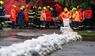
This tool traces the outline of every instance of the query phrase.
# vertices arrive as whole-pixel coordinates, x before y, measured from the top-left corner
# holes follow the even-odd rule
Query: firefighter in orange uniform
[[[70,27],[69,22],[70,24],[71,15],[72,15],[70,11],[67,11],[69,10],[65,7],[63,12],[61,13],[60,14],[58,18],[60,19],[58,20],[60,20],[64,23],[62,25],[65,27]],[[64,22],[68,21],[68,26],[67,24],[66,26],[67,23]]]
[[[46,16],[45,12],[46,8],[47,7],[43,7],[43,10],[41,11],[40,22],[41,23],[40,27],[45,28]]]
[[[80,22],[83,22],[83,12],[81,7],[78,7],[77,10],[79,12],[80,18]]]
[[[84,20],[83,16],[83,12],[82,7],[78,7],[77,10],[79,12],[80,22],[79,28],[83,28],[83,23],[82,25],[83,22],[83,18]]]
[[[75,29],[79,29],[79,28],[81,21],[79,11],[78,12],[76,8],[73,8],[72,10],[73,12],[72,19],[74,26],[73,28]]]
[[[12,21],[12,27],[14,28],[16,24],[17,18],[17,16],[16,5],[12,5],[12,8],[10,14],[10,21]]]
[[[42,8],[45,10],[42,11],[41,20],[44,20],[45,22],[45,27],[48,28],[49,28],[49,27],[52,22],[51,12],[49,11],[50,10],[45,7]]]

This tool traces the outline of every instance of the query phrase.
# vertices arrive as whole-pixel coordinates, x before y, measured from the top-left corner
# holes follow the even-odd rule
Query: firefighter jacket
[[[46,17],[45,10],[42,10],[41,12],[40,21],[46,21]]]
[[[17,18],[17,14],[16,9],[12,8],[11,11],[10,16],[10,20],[16,22]]]
[[[81,22],[79,13],[80,12],[77,11],[73,12],[72,18],[73,20],[71,21]]]
[[[87,19],[91,19],[92,17],[92,10],[85,10],[84,13],[85,18]]]
[[[28,10],[26,8],[24,11],[24,15],[25,17],[24,19],[27,23],[29,21]]]
[[[79,8],[77,11],[79,12],[80,20],[80,22],[83,22],[83,13],[82,8]]]
[[[58,16],[59,20],[62,20],[68,18],[70,19],[72,14],[68,11],[69,12],[64,12],[60,13],[59,18]]]
[[[47,22],[51,22],[52,21],[52,17],[51,13],[47,8],[45,11],[46,16],[46,20]]]
[[[58,4],[56,4],[56,10],[60,13],[63,11],[61,6]]]

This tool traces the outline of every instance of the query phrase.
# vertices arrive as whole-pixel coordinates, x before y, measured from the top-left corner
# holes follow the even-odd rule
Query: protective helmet
[[[74,6],[74,8],[72,8],[72,11],[76,11],[77,10]]]
[[[23,10],[23,8],[20,8],[20,10]]]
[[[20,6],[24,9],[26,7],[24,6]]]
[[[0,1],[0,4],[4,4],[4,2],[2,1]]]
[[[64,10],[65,12],[69,10],[65,7]]]
[[[13,8],[16,8],[16,5],[12,5]]]
[[[25,9],[25,6],[21,6],[20,10],[21,8],[21,10]]]
[[[39,5],[38,9],[42,9]]]
[[[51,12],[53,9],[54,8],[50,8]]]
[[[78,4],[77,8],[81,7],[79,6]]]
[[[38,8],[35,6],[33,6],[33,8]]]
[[[47,8],[50,8],[50,6],[47,6]]]
[[[43,7],[44,11],[46,8],[47,7]]]

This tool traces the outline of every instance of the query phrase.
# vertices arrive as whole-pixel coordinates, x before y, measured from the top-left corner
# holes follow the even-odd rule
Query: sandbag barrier
[[[69,31],[64,30],[63,32],[62,30],[62,34],[57,34],[55,33],[47,35],[48,34],[43,34],[43,36],[39,36],[37,39],[33,39],[27,40],[21,43],[17,43],[13,44],[10,46],[6,47],[2,47],[0,50],[0,56],[45,56],[51,53],[60,49],[62,49],[62,48],[64,45],[69,43],[72,42],[82,39],[81,38],[80,34],[79,36],[77,32]]]

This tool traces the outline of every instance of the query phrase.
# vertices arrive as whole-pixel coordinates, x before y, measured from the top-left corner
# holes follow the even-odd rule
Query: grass
[[[80,35],[84,37],[95,37],[95,32],[90,32],[82,31],[84,32],[79,32]]]
[[[79,34],[83,37],[83,41],[95,41],[95,32],[90,32],[82,31],[84,32],[79,32]]]

